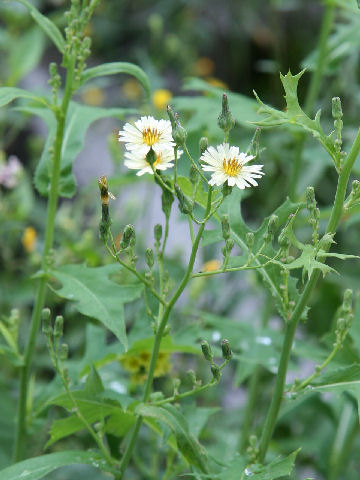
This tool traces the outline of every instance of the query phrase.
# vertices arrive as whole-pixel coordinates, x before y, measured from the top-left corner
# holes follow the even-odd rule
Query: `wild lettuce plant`
[[[73,196],[76,188],[71,164],[83,145],[87,127],[97,119],[110,116],[120,119],[129,112],[125,109],[85,107],[71,99],[81,85],[98,76],[125,73],[135,76],[149,93],[149,82],[144,72],[134,65],[118,62],[86,68],[91,42],[83,33],[100,0],[72,0],[63,33],[27,0],[20,0],[61,53],[65,80],[59,75],[59,65],[50,63],[51,96],[40,96],[15,87],[0,88],[1,106],[19,98],[27,99],[20,110],[42,117],[48,125],[48,137],[35,174],[35,187],[47,200],[47,215],[41,269],[35,276],[37,291],[25,349],[18,343],[19,317],[14,313],[1,321],[2,349],[19,371],[19,399],[13,464],[0,472],[0,479],[40,479],[61,467],[76,464],[90,465],[118,480],[126,478],[176,478],[183,475],[200,479],[240,479],[273,480],[291,475],[294,479],[295,459],[310,437],[291,435],[291,450],[283,447],[280,458],[275,429],[281,418],[306,408],[306,403],[320,392],[345,392],[351,400],[340,414],[339,427],[325,470],[331,480],[339,479],[347,451],[358,429],[351,402],[358,401],[360,367],[359,330],[353,330],[354,313],[352,289],[344,289],[323,349],[295,339],[301,322],[311,315],[311,297],[322,278],[333,273],[341,278],[341,261],[358,259],[356,250],[345,253],[335,239],[343,221],[354,213],[360,204],[360,182],[350,178],[360,149],[360,129],[352,135],[351,144],[344,137],[343,112],[340,98],[327,99],[333,123],[329,132],[323,125],[320,111],[312,115],[325,66],[327,42],[334,20],[335,3],[330,2],[325,11],[317,61],[304,109],[298,100],[298,84],[304,73],[280,75],[286,103],[282,111],[265,104],[255,92],[258,113],[252,119],[253,136],[246,148],[241,148],[231,139],[237,118],[232,112],[233,94],[217,93],[204,100],[218,108],[217,126],[209,125],[209,131],[221,132],[221,142],[212,142],[205,136],[193,138],[191,108],[181,96],[167,110],[168,118],[157,119],[137,112],[136,120],[124,123],[119,132],[119,148],[123,152],[124,166],[154,184],[161,201],[162,221],[153,225],[151,245],[144,244],[142,233],[130,222],[117,232],[115,192],[105,175],[98,178],[101,212],[98,237],[107,255],[103,265],[95,267],[79,264],[58,265],[54,248],[55,223],[59,197]],[[296,139],[294,165],[282,203],[266,218],[256,218],[257,229],[244,219],[243,202],[255,192],[260,196],[270,167],[263,159],[261,131],[280,127]],[[198,306],[197,287],[203,292],[209,283],[196,284],[215,277],[216,291],[227,277],[239,296],[238,271],[255,276],[265,294],[267,309],[259,327],[249,317],[237,322]],[[305,141],[311,134],[333,163],[333,201],[329,208],[322,206],[312,185],[299,194],[298,187]],[[67,312],[48,307],[47,288],[88,319],[84,356],[73,359],[66,340]],[[207,436],[198,438],[208,419],[226,395],[228,374],[235,367],[238,385],[246,381],[246,400],[236,421],[223,407],[217,414],[221,420]],[[42,330],[56,377],[34,400],[32,393],[35,349],[42,321]],[[66,447],[28,459],[35,426],[55,406],[67,411],[67,417],[41,422],[47,436],[45,450],[83,435],[83,450]],[[184,264],[176,264],[168,245],[171,234],[171,217],[177,214],[187,222],[191,248]],[[299,379],[288,376],[292,352],[304,359],[313,348],[311,371]],[[201,266],[201,251],[215,245],[213,259]],[[209,338],[206,326],[216,324],[216,334]],[[280,327],[271,325],[270,314],[281,320]],[[262,412],[257,419],[257,403],[261,397]],[[277,377],[263,377],[264,367]],[[171,355],[177,363],[174,374],[171,367]],[[191,354],[190,370],[185,354]]]

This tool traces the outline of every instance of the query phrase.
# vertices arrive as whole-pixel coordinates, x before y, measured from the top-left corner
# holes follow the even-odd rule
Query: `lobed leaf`
[[[32,92],[22,89],[14,87],[0,87],[0,107],[4,106],[11,102],[17,98],[24,98],[32,100],[41,103],[45,105],[47,104],[45,98],[34,95]]]

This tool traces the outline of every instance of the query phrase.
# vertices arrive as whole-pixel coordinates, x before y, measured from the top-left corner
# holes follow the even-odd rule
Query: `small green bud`
[[[246,234],[246,238],[245,241],[248,248],[251,249],[253,247],[254,243],[254,234],[253,232],[249,232]]]
[[[230,237],[230,231],[229,216],[227,215],[223,215],[221,219],[222,231],[222,235],[225,240],[229,239]]]
[[[226,251],[228,254],[231,253],[232,250],[234,246],[234,239],[233,241],[230,237],[229,239],[227,239],[225,243],[225,247]]]
[[[228,185],[228,184],[226,181],[223,185],[222,190],[222,194],[224,198],[231,194],[233,187]]]
[[[177,394],[178,396],[179,391],[178,391],[180,387],[181,383],[181,380],[179,378],[175,378],[173,381],[173,388],[175,397]]]
[[[332,115],[334,119],[341,119],[343,115],[341,101],[342,100],[338,97],[333,97],[332,100]]]
[[[194,371],[192,370],[188,370],[187,373],[187,375],[193,387],[194,386],[198,383],[197,382],[196,375]]]
[[[312,186],[308,186],[306,190],[306,200],[307,208],[309,211],[313,210],[316,206],[316,201],[315,196],[314,189]]]
[[[337,321],[337,329],[339,332],[343,332],[345,330],[346,326],[346,321],[343,317],[339,317]]]
[[[344,293],[343,304],[343,308],[345,312],[351,312],[352,310],[352,305],[353,291],[350,289],[346,289]]]
[[[157,159],[156,153],[155,152],[152,147],[151,147],[147,154],[146,155],[146,161],[149,165],[153,166],[155,163]]]
[[[164,394],[160,391],[156,391],[156,392],[151,393],[149,397],[150,402],[155,402],[160,401],[164,398]]]
[[[231,359],[232,355],[232,352],[230,347],[229,342],[227,339],[223,339],[221,342],[222,354],[224,359],[227,360]]]
[[[208,148],[208,138],[206,137],[201,137],[200,142],[199,140],[199,145],[200,157]]]
[[[354,192],[354,194],[359,195],[360,191],[360,182],[358,180],[354,180],[352,183],[352,192]]]
[[[256,447],[257,445],[258,439],[256,435],[251,435],[249,439],[249,443],[251,447]]]
[[[156,224],[154,228],[154,233],[155,241],[158,243],[160,243],[162,236],[162,225],[160,224]]]
[[[171,124],[172,128],[172,136],[175,143],[179,146],[183,146],[185,143],[187,135],[187,133],[180,123],[178,115],[173,112],[172,108],[168,105],[167,110]]]
[[[272,241],[274,234],[275,233],[278,220],[278,219],[277,215],[271,215],[267,226],[267,230],[263,237],[266,243]]]
[[[42,319],[42,331],[45,335],[49,335],[52,334],[53,328],[52,330],[51,319],[51,312],[49,308],[44,308],[42,311],[41,317]]]
[[[213,358],[213,354],[211,348],[209,344],[206,340],[202,340],[201,342],[201,346],[202,352],[204,357],[207,361],[212,362]]]
[[[328,234],[324,234],[322,238],[320,240],[318,245],[318,249],[327,251],[330,246],[332,243],[336,243],[333,239],[333,238],[335,234],[327,233]]]
[[[223,92],[222,101],[222,110],[218,118],[218,124],[219,128],[223,130],[224,132],[228,132],[234,127],[235,123],[235,121],[229,109],[228,99],[227,95]]]
[[[68,357],[68,355],[69,349],[67,344],[62,344],[60,347],[60,352],[59,356],[61,361],[66,361]]]
[[[218,381],[219,380],[221,376],[221,372],[220,371],[219,366],[214,363],[212,363],[211,366],[211,371],[214,378],[214,379]]]
[[[179,204],[179,209],[181,213],[188,214],[192,212],[193,208],[193,203],[188,197],[184,195],[179,186],[176,182],[175,184],[174,184],[176,197],[178,198]]]
[[[136,239],[134,226],[130,224],[125,227],[120,243],[120,247],[125,250],[129,245],[133,246],[135,243]]]
[[[260,127],[257,127],[254,134],[248,149],[247,153],[248,155],[252,155],[253,157],[257,157],[259,154],[260,149],[259,140],[261,129]]]
[[[196,185],[199,179],[199,174],[196,168],[192,165],[190,169],[189,177],[192,184],[195,185]]]
[[[170,215],[172,204],[174,200],[174,197],[172,193],[168,190],[164,188],[163,187],[161,199],[162,201],[162,209],[166,217],[169,217]]]
[[[152,269],[152,268],[154,264],[154,254],[152,249],[151,248],[147,248],[146,253],[146,261],[149,268]]]
[[[55,321],[54,336],[58,338],[60,338],[63,334],[63,318],[61,315],[57,315]]]

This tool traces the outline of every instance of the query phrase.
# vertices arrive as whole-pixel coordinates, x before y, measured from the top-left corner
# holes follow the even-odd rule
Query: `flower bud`
[[[182,146],[184,145],[186,140],[187,134],[186,130],[181,126],[178,115],[174,113],[170,106],[168,104],[167,109],[172,128],[172,136],[174,141],[178,146]]]
[[[199,175],[197,169],[192,165],[190,169],[189,177],[192,184],[195,185],[197,184],[199,177]]]
[[[57,315],[55,321],[54,336],[58,338],[60,338],[63,334],[63,318],[61,315]]]
[[[222,354],[224,359],[226,360],[230,360],[232,356],[232,352],[230,347],[229,342],[227,339],[223,339],[221,342]]]
[[[206,340],[202,340],[204,341],[201,341],[201,346],[202,352],[204,357],[207,361],[212,362],[213,358],[213,354],[211,348],[209,344]]]
[[[249,249],[253,249],[252,248],[254,244],[254,234],[253,232],[249,232],[246,234],[246,238],[245,240],[246,244]]]
[[[146,155],[146,161],[149,165],[153,166],[155,163],[157,158],[152,146]]]
[[[155,402],[160,401],[164,399],[164,395],[161,391],[157,391],[150,394],[149,398],[150,402]]]
[[[332,243],[336,243],[333,239],[333,238],[335,234],[327,233],[328,234],[324,234],[322,238],[320,240],[318,245],[318,249],[327,251]]]
[[[187,214],[191,213],[193,209],[193,203],[188,197],[184,195],[179,186],[176,182],[175,184],[174,184],[176,197],[178,198],[179,204],[179,209],[182,213]]]
[[[201,137],[199,143],[200,157],[208,148],[208,138],[206,137]]]
[[[254,134],[249,146],[247,153],[249,155],[256,157],[259,155],[260,147],[259,143],[259,139],[261,131],[261,127],[257,127]]]
[[[316,207],[316,201],[315,196],[314,189],[312,186],[308,186],[306,190],[306,200],[307,208],[310,212],[312,210]]]
[[[221,373],[219,367],[214,363],[212,364],[211,365],[211,371],[214,378],[214,379],[218,381],[220,379],[221,375]]]
[[[219,128],[223,130],[224,132],[228,132],[234,127],[235,123],[235,121],[229,109],[228,98],[226,94],[224,93],[222,97],[222,110],[218,118],[218,124]]]
[[[42,331],[45,335],[49,335],[52,334],[53,328],[52,330],[51,319],[51,312],[49,308],[44,308],[42,311],[41,315],[42,321]]]
[[[166,217],[169,217],[171,211],[171,207],[174,200],[174,196],[173,195],[170,191],[163,187],[161,199],[162,201],[162,209]]]
[[[62,344],[60,348],[60,352],[59,356],[61,361],[66,361],[68,357],[68,353],[69,349],[67,344]]]
[[[223,185],[222,189],[222,193],[223,197],[226,197],[231,194],[233,187],[228,185],[228,184],[226,181]]]
[[[175,378],[173,381],[173,388],[175,397],[177,395],[178,395],[179,392],[178,391],[181,384],[181,380],[179,378]]]
[[[147,248],[146,253],[146,260],[147,264],[150,269],[153,267],[154,263],[154,254],[152,249],[151,248]]]
[[[343,115],[341,101],[342,100],[338,97],[333,97],[332,100],[332,115],[334,119],[341,119]]]
[[[121,250],[122,249],[126,249],[129,245],[133,246],[135,243],[136,239],[134,227],[134,226],[130,224],[125,227],[120,243]]]
[[[229,239],[227,239],[225,243],[225,247],[226,251],[228,254],[231,253],[232,250],[234,246],[234,239],[233,241],[230,237]]]
[[[155,240],[158,244],[161,240],[162,236],[162,225],[160,224],[156,224],[154,228],[154,234]]]
[[[343,310],[348,313],[352,311],[352,303],[353,291],[350,289],[346,289],[344,293],[343,304]]]
[[[196,375],[194,371],[192,370],[188,370],[187,373],[187,375],[193,387],[194,386],[198,383],[197,382]]]
[[[223,215],[221,219],[222,231],[222,235],[225,240],[229,239],[230,237],[230,231],[229,216],[227,215]]]

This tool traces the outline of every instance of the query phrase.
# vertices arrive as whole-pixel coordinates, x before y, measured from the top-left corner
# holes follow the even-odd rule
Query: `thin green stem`
[[[183,147],[186,154],[191,162],[193,166],[197,171],[203,180],[207,183],[208,183],[208,181],[206,177],[203,173],[202,171],[196,163],[194,159],[192,157],[186,145],[184,143]]]
[[[267,416],[265,420],[259,445],[259,461],[263,462],[273,434],[276,422],[282,401],[288,364],[294,337],[297,326],[303,312],[315,287],[321,270],[316,269],[308,281],[300,298],[286,326],[279,366],[272,399]],[[335,199],[326,232],[329,233],[335,233],[342,214],[346,191],[349,178],[353,165],[360,150],[360,129],[359,129],[351,149],[344,162],[344,164],[339,176]]]
[[[327,50],[328,38],[332,30],[335,14],[335,5],[328,3],[325,8],[324,14],[322,18],[322,24],[319,38],[317,63],[315,68],[312,73],[309,87],[305,101],[304,110],[307,115],[312,116],[316,100],[320,91],[321,83],[327,61]],[[296,196],[296,189],[300,172],[302,159],[302,154],[307,133],[303,132],[298,140],[296,149],[292,173],[290,180],[289,192],[290,198],[294,199]]]
[[[46,273],[48,269],[48,257],[53,245],[56,213],[59,194],[59,186],[61,159],[61,153],[67,112],[72,93],[72,87],[74,64],[73,59],[68,68],[66,78],[64,96],[62,102],[61,108],[57,116],[57,127],[54,148],[54,152],[47,208],[45,237],[44,246],[42,257],[42,270],[45,272],[39,281],[35,302],[32,315],[29,334],[24,356],[24,364],[21,368],[20,377],[20,388],[18,404],[18,412],[14,451],[13,457],[15,461],[19,461],[24,453],[23,448],[26,435],[26,404],[28,392],[28,386],[29,372],[36,343],[36,339],[40,324],[41,314],[45,300],[47,277]]]
[[[195,262],[196,255],[205,226],[204,222],[200,227],[193,245],[187,269],[177,289],[165,308],[155,336],[153,348],[148,372],[143,395],[143,402],[147,401],[151,391],[154,373],[163,334],[171,312],[176,302],[185,288],[191,275],[192,268]],[[119,480],[123,478],[124,473],[130,460],[142,422],[142,418],[140,415],[137,419],[128,444],[120,463],[119,474]],[[205,214],[205,218],[209,214],[211,207],[212,188],[209,187],[207,206]]]
[[[189,215],[188,217],[188,221],[189,225],[190,236],[192,244],[194,243],[195,238],[194,234],[194,230],[193,226],[192,219]]]

